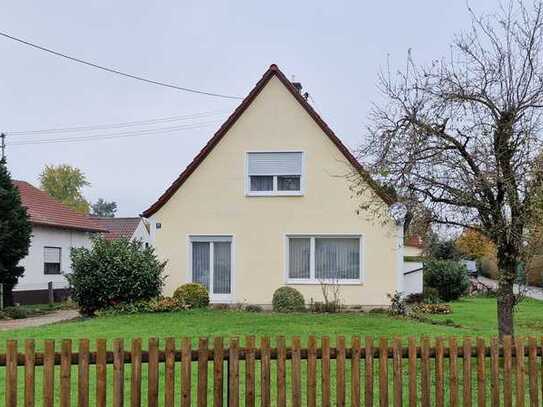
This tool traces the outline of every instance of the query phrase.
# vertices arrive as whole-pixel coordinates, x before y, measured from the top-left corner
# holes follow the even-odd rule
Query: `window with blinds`
[[[326,282],[349,283],[358,283],[361,279],[361,236],[325,236],[288,236],[288,280],[292,283],[317,283]]]
[[[247,173],[248,195],[301,195],[303,190],[303,152],[249,152],[247,158]]]
[[[61,248],[57,247],[44,247],[44,274],[61,274]]]

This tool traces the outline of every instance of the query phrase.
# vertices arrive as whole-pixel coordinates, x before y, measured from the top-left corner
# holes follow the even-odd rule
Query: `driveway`
[[[21,328],[34,327],[75,319],[79,317],[79,311],[75,310],[60,310],[49,314],[33,317],[21,319],[9,320],[4,321],[0,321],[0,331],[12,330]]]
[[[534,299],[543,301],[543,288],[530,286],[525,289],[525,296]],[[478,276],[477,279],[482,283],[492,288],[497,288],[497,281],[482,276]],[[519,286],[515,285],[514,289],[517,294],[519,290]]]

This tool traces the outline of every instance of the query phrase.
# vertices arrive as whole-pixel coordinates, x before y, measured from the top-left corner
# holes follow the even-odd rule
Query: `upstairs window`
[[[249,152],[247,159],[247,189],[248,195],[301,195],[303,192],[303,152]]]
[[[44,274],[48,275],[53,274],[61,274],[61,248],[57,247],[44,247]]]

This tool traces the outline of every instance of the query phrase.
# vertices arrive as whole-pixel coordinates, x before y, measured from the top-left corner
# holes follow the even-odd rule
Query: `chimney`
[[[292,85],[296,88],[299,93],[301,93],[301,92],[303,88],[302,84],[300,83],[302,82],[292,82]]]

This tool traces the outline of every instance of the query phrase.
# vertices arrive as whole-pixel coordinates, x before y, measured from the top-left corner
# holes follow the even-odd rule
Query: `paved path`
[[[538,300],[543,300],[543,288],[530,286],[526,287],[525,296]],[[478,276],[478,280],[484,284],[492,288],[497,288],[497,281],[482,276]],[[519,289],[518,285],[515,285],[514,289],[517,294]]]
[[[35,327],[70,320],[74,319],[79,317],[79,311],[75,310],[60,310],[49,314],[33,317],[21,319],[12,320],[0,321],[0,331],[3,331],[16,329],[30,327]]]

